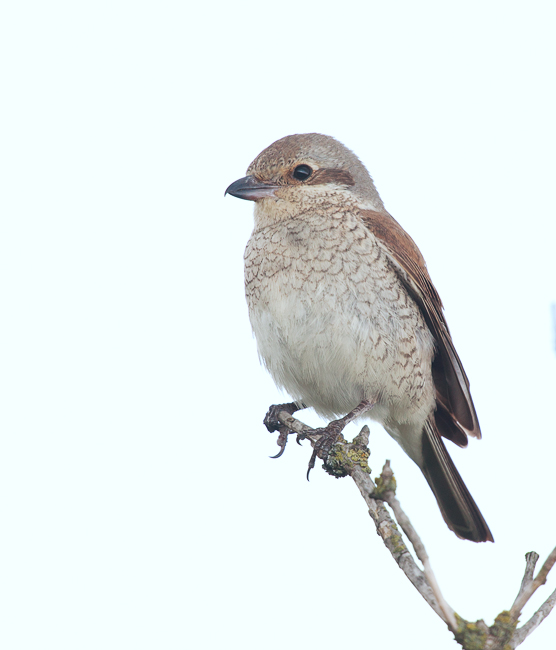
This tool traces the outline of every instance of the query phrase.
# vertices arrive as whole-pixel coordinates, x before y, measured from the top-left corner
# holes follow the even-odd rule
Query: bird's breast
[[[245,285],[251,323],[256,337],[260,356],[276,382],[291,394],[327,417],[347,413],[363,399],[371,397],[381,402],[373,415],[383,422],[397,405],[407,410],[407,403],[432,383],[430,368],[433,349],[432,339],[415,304],[409,296],[384,252],[371,234],[354,217],[330,218],[316,215],[312,218],[292,219],[254,231],[245,251]]]

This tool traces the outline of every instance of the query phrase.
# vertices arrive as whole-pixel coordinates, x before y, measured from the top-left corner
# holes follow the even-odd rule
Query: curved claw
[[[284,444],[276,455],[268,457],[271,459],[275,459],[281,457],[285,450],[286,446],[285,444]]]
[[[306,476],[306,477],[309,482],[309,475],[312,469],[314,468],[317,455],[318,451],[317,447],[315,446],[309,462],[308,468]]]
[[[277,443],[280,448],[279,452],[274,456],[269,457],[271,458],[279,458],[283,454],[287,444],[289,432],[283,427],[280,431],[277,441]]]

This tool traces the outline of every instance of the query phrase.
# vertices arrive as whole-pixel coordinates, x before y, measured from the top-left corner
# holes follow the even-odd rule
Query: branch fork
[[[324,460],[324,470],[336,477],[351,476],[367,505],[369,513],[375,524],[377,532],[395,560],[413,585],[430,606],[449,628],[458,643],[465,649],[503,650],[514,649],[526,639],[550,613],[556,604],[556,589],[525,624],[518,628],[517,623],[523,608],[538,588],[546,582],[548,574],[556,562],[556,547],[551,553],[535,578],[534,569],[539,557],[534,551],[526,554],[526,569],[519,592],[510,610],[501,612],[490,627],[482,620],[473,623],[461,618],[443,597],[424,545],[396,496],[396,481],[388,459],[375,482],[370,477],[370,469],[367,463],[370,453],[368,448],[369,428],[365,425],[351,443],[346,441],[341,434]],[[320,433],[292,416],[289,412],[282,410],[278,414],[280,438],[284,446],[289,433],[297,433],[298,437],[307,438],[313,447],[319,450]],[[400,533],[398,525],[405,534],[423,568],[419,567]],[[392,509],[397,525],[392,518],[384,503]]]

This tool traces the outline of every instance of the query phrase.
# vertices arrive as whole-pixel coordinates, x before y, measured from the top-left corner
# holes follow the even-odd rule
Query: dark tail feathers
[[[436,498],[444,519],[449,527],[458,537],[476,542],[494,541],[492,534],[478,507],[473,499],[448,453],[434,422],[434,415],[425,424],[422,440],[424,464],[422,470]]]

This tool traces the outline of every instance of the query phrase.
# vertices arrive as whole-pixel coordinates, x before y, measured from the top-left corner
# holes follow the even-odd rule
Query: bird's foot
[[[308,466],[307,475],[307,480],[309,480],[310,471],[314,468],[317,456],[326,461],[333,446],[339,438],[345,426],[339,419],[331,422],[325,427],[316,429],[311,431],[311,435],[320,435],[319,439],[314,443],[313,450]],[[303,436],[298,436],[298,443],[300,438]]]
[[[306,408],[305,405],[294,402],[289,402],[291,403],[278,404],[270,406],[264,418],[263,422],[269,432],[271,433],[278,430],[284,426],[279,420],[278,416],[281,411],[285,411],[291,415],[297,411]]]
[[[370,410],[376,403],[370,400],[363,400],[359,405],[344,417],[330,422],[326,427],[317,429],[311,431],[311,435],[320,435],[319,439],[314,443],[312,455],[309,462],[307,474],[307,480],[309,480],[310,471],[314,468],[317,456],[323,460],[326,461],[333,446],[338,440],[345,427],[352,421],[364,413]],[[300,436],[297,437],[299,442]]]
[[[278,418],[280,412],[285,411],[291,415],[297,411],[306,408],[305,404],[294,402],[279,404],[270,406],[264,419],[263,422],[269,432],[279,431],[277,443],[280,448],[279,452],[270,458],[278,458],[284,453],[288,439],[288,436],[294,432],[287,429]],[[297,439],[299,445],[300,437],[298,434]]]

